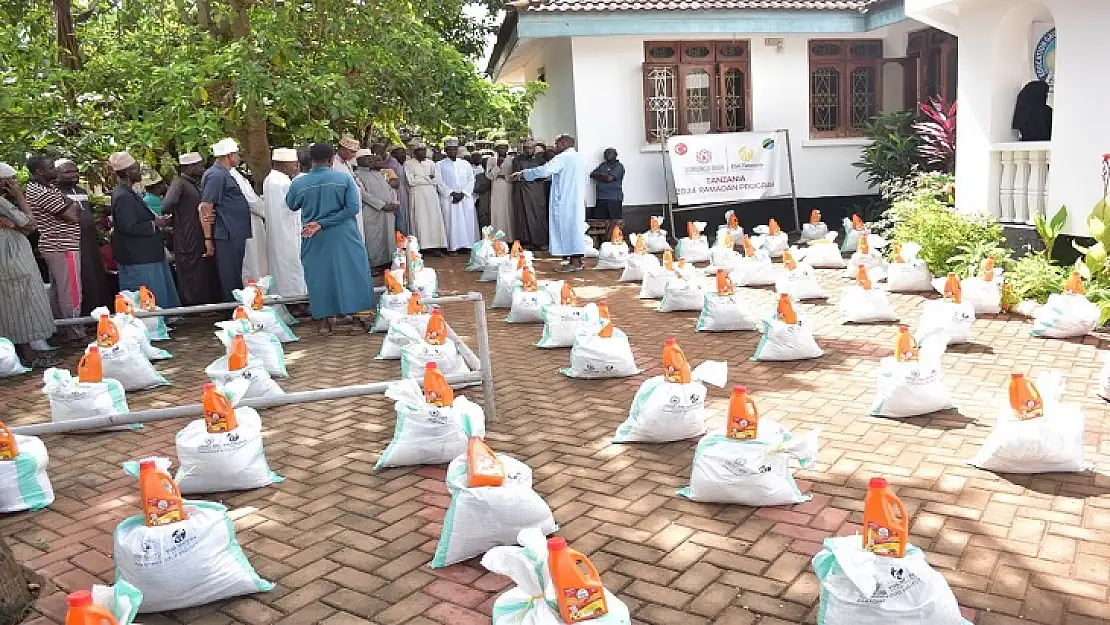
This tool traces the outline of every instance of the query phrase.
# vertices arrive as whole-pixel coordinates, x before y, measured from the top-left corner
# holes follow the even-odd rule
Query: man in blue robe
[[[552,256],[562,256],[566,262],[556,270],[562,272],[581,271],[584,267],[582,258],[585,251],[584,236],[586,229],[585,192],[589,173],[583,158],[575,149],[575,139],[568,135],[560,135],[555,142],[556,156],[543,165],[514,173],[512,179],[530,181],[545,178],[551,178],[551,189],[549,203],[550,252]]]
[[[351,176],[331,169],[334,150],[329,144],[316,143],[309,148],[313,169],[293,180],[286,197],[287,206],[292,210],[300,210],[302,227],[301,257],[313,318],[321,320],[321,333],[330,333],[338,322],[351,322],[365,316],[375,308],[375,302],[366,247],[357,225],[361,203],[359,191]]]

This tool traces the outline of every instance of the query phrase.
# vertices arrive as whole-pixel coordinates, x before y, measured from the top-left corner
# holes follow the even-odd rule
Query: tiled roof
[[[837,11],[862,11],[887,0],[541,0],[536,4],[530,4],[526,10],[545,12],[592,12],[637,11],[713,10],[814,10]]]

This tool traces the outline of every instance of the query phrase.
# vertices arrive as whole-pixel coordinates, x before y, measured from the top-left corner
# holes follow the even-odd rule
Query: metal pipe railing
[[[478,348],[477,356],[449,327],[449,338],[455,341],[464,360],[472,371],[467,373],[446,375],[446,381],[453,387],[464,387],[477,383],[483,386],[483,406],[487,423],[496,422],[496,409],[486,311],[482,294],[471,292],[466,294],[422,299],[420,304],[440,304],[474,302]],[[61,422],[40,423],[13,427],[13,432],[24,435],[40,435],[89,430],[187,417],[203,416],[203,405],[199,403],[180,406],[152,409],[113,415],[103,415]],[[316,401],[322,401],[381,394],[400,379],[367,384],[292,392],[276,396],[245,400],[239,405],[257,408],[267,408]]]

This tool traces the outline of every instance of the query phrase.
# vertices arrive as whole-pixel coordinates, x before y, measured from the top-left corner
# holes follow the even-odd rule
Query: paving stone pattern
[[[541,326],[505,324],[502,310],[489,312],[499,415],[488,427],[490,445],[531,465],[537,490],[550,504],[564,536],[598,566],[608,587],[630,606],[636,623],[660,625],[815,623],[819,588],[809,563],[824,537],[857,533],[868,478],[886,476],[912,516],[911,538],[950,582],[967,617],[979,625],[1030,623],[1078,625],[1110,622],[1110,479],[1102,473],[1002,477],[965,465],[990,431],[1011,370],[1061,369],[1069,381],[1067,399],[1085,407],[1088,460],[1105,472],[1110,453],[1105,404],[1094,395],[1100,338],[1066,341],[1028,338],[1029,321],[1005,315],[976,320],[971,344],[950,348],[943,367],[960,410],[900,421],[868,417],[878,360],[892,352],[893,325],[842,326],[836,316],[836,296],[825,305],[804,304],[826,356],[816,360],[782,364],[750,363],[758,333],[695,334],[696,313],[657,313],[652,302],[635,300],[639,286],[616,284],[617,272],[586,271],[571,278],[584,300],[609,299],[615,323],[630,335],[643,375],[618,380],[570,380],[556,371],[567,364],[568,350],[534,349]],[[239,540],[261,575],[277,583],[274,591],[166,614],[140,616],[145,625],[172,623],[457,625],[488,622],[493,600],[509,583],[472,561],[435,572],[428,567],[447,504],[444,466],[371,471],[394,428],[393,406],[381,396],[263,410],[268,461],[289,481],[263,489],[211,496],[232,508]],[[815,469],[798,472],[799,485],[814,498],[803,505],[763,509],[689,502],[673,494],[688,482],[695,440],[664,444],[609,444],[641,381],[660,372],[661,347],[674,334],[694,365],[709,358],[729,361],[729,384],[745,383],[764,413],[798,431],[821,427],[821,454]],[[65,592],[113,580],[112,531],[122,519],[138,511],[137,484],[121,472],[120,462],[149,454],[173,455],[173,436],[184,422],[152,424],[138,431],[46,437],[57,500],[49,509],[0,518],[0,528],[18,557],[53,583],[37,606],[36,625],[63,621]],[[320,337],[311,326],[300,325],[301,342],[287,346],[292,377],[280,383],[290,391],[397,378],[399,362],[374,361],[382,335]],[[198,401],[204,367],[222,353],[207,319],[190,320],[167,345],[176,358],[157,365],[173,386],[129,395],[132,410]],[[48,406],[36,375],[0,381],[7,421],[18,424],[48,419]],[[463,258],[434,260],[445,294],[477,290],[491,297],[492,287],[463,272]],[[445,315],[464,338],[473,338],[473,319],[468,305],[449,305]],[[923,297],[894,294],[896,310],[916,326]],[[728,390],[710,389],[713,425],[722,426]],[[772,291],[743,289],[757,311],[770,311],[775,299]],[[820,270],[821,280],[833,294],[849,283],[838,271]],[[553,261],[538,261],[540,273],[551,275]]]

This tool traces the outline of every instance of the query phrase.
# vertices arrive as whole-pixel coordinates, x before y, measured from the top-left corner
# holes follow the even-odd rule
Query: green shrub
[[[872,119],[865,133],[866,138],[870,139],[871,143],[861,151],[861,160],[852,164],[861,170],[856,176],[866,176],[870,186],[877,187],[894,180],[903,180],[912,176],[916,168],[924,162],[919,152],[920,141],[913,128],[917,115],[916,110],[883,113]]]
[[[1006,281],[1011,287],[1014,298],[1018,301],[1033,300],[1043,304],[1047,301],[1049,295],[1062,292],[1067,277],[1070,273],[1067,269],[1054,265],[1042,254],[1029,254],[1012,263],[1012,267],[1006,272]]]

